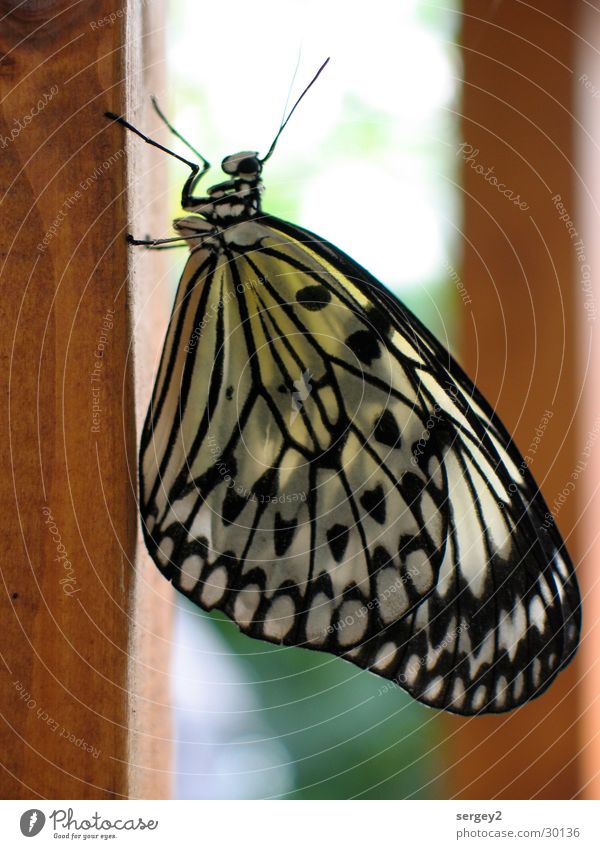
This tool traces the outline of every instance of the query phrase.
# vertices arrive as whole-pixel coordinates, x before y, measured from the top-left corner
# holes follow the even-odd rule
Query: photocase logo
[[[311,382],[312,376],[307,368],[301,375],[299,379],[294,381],[294,386],[296,390],[293,392],[291,401],[292,409],[290,417],[290,424],[293,424],[304,404],[310,395],[312,390],[312,386]]]
[[[43,812],[38,809],[31,809],[24,812],[20,819],[20,828],[23,835],[28,837],[32,837],[38,835],[45,825],[46,818]]]

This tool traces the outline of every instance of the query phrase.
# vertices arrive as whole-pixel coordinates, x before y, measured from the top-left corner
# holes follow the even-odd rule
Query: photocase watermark
[[[505,183],[499,181],[494,172],[494,166],[487,167],[477,163],[477,158],[480,152],[479,149],[475,149],[470,144],[463,142],[458,147],[456,155],[461,154],[465,162],[476,173],[483,177],[485,181],[494,187],[517,207],[524,211],[529,209],[529,205],[524,201],[522,201],[519,194],[515,194],[513,190],[507,187]]]
[[[145,820],[141,817],[125,819],[123,815],[113,821],[103,817],[96,811],[92,816],[87,815],[82,819],[77,820],[74,815],[74,808],[56,809],[47,818],[53,823],[54,837],[77,838],[83,837],[77,832],[84,832],[83,840],[87,840],[100,837],[104,839],[117,837],[110,832],[155,830],[159,824],[158,820],[151,819]],[[59,826],[67,832],[61,835],[58,831]],[[87,832],[100,832],[93,834]]]
[[[0,144],[3,149],[6,149],[10,143],[14,142],[25,128],[32,122],[34,118],[44,110],[48,104],[59,91],[58,85],[52,85],[48,92],[43,93],[35,105],[21,118],[12,119],[15,125],[11,130],[8,136],[4,135],[0,136]]]
[[[587,74],[581,74],[579,78],[578,77],[578,82],[583,85],[584,88],[590,91],[592,98],[597,99],[600,95],[600,89],[592,82]]]
[[[463,304],[466,306],[472,303],[470,296],[459,275],[452,265],[446,260],[444,264],[451,280],[455,286]]]
[[[58,233],[68,214],[77,204],[81,199],[86,191],[97,182],[99,178],[109,170],[117,162],[124,156],[124,149],[120,149],[93,170],[95,171],[79,183],[79,188],[65,199],[59,212],[46,232],[43,239],[38,243],[37,248],[40,253],[44,253],[52,240]]]
[[[42,708],[20,680],[14,680],[13,685],[28,710],[34,711],[37,718],[49,728],[52,733],[58,732],[58,736],[66,740],[82,750],[90,753],[94,759],[98,759],[101,751],[86,741],[83,737],[79,737],[75,734],[66,729],[64,725],[50,716],[48,712]]]
[[[59,583],[62,587],[64,593],[70,597],[80,591],[77,582],[72,564],[68,557],[67,551],[62,541],[62,538],[56,523],[49,508],[46,505],[41,511],[45,518],[45,522],[54,542],[56,545],[57,556],[53,559],[62,564],[64,571],[64,576],[59,579]]]
[[[211,304],[206,310],[201,320],[194,328],[190,334],[189,340],[184,349],[187,354],[191,353],[197,346],[203,330],[207,327],[209,323],[223,308],[229,301],[236,297],[236,293],[241,294],[249,290],[255,290],[257,286],[264,284],[265,280],[263,277],[251,279],[243,283],[238,283],[233,289],[229,289],[217,302]]]
[[[44,827],[46,819],[45,814],[39,809],[29,809],[21,815],[20,822],[20,828],[21,832],[24,836],[31,837],[37,836]]]
[[[214,436],[209,434],[207,438],[211,453],[216,458],[215,467],[229,489],[233,489],[239,496],[249,501],[260,503],[287,503],[306,502],[307,496],[305,492],[269,494],[267,493],[258,493],[239,484],[231,474],[229,469],[225,461],[221,459],[222,455],[222,449],[216,441]]]
[[[291,402],[292,410],[290,416],[290,425],[292,425],[303,407],[305,402],[309,397],[312,391],[312,386],[311,382],[312,376],[307,368],[301,375],[299,379],[295,380],[293,383],[295,390],[292,395]]]
[[[586,258],[584,241],[580,236],[562,200],[561,195],[557,193],[552,198],[553,204],[559,215],[559,220],[563,221],[573,245],[581,276],[580,280],[582,290],[584,294],[584,308],[587,314],[587,318],[589,322],[595,321],[597,316],[597,307],[592,282],[591,268]]]
[[[549,530],[554,524],[554,520],[570,496],[575,490],[577,482],[587,467],[594,446],[600,434],[600,417],[595,420],[593,428],[588,432],[584,446],[576,464],[568,480],[560,492],[555,497],[549,510],[545,515],[545,519],[541,527],[544,530]]]
[[[109,335],[113,328],[114,324],[114,317],[115,313],[114,309],[108,308],[103,318],[94,353],[94,367],[90,376],[91,392],[92,403],[91,406],[91,432],[96,433],[100,433],[100,422],[102,410],[101,405],[101,380],[105,353],[109,340]]]

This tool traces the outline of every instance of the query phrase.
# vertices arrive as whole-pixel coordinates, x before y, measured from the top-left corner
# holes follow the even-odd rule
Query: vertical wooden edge
[[[598,658],[600,654],[600,536],[598,532],[598,518],[600,514],[600,494],[598,484],[600,479],[600,342],[598,338],[600,307],[600,283],[594,271],[600,268],[600,243],[598,236],[600,221],[600,54],[597,46],[600,42],[600,9],[586,3],[580,5],[577,23],[578,41],[573,85],[577,120],[575,140],[579,177],[576,187],[577,221],[584,244],[589,285],[587,293],[589,320],[581,319],[579,330],[579,366],[584,390],[580,434],[581,443],[590,448],[581,501],[581,533],[582,567],[580,573],[583,602],[583,634],[580,652],[582,716],[580,730],[582,785],[582,798],[598,800],[600,796],[600,674]]]
[[[171,635],[173,612],[173,592],[170,584],[164,580],[147,553],[138,523],[136,572],[132,596],[133,624],[130,641],[129,686],[130,696],[130,797],[147,799],[168,798],[172,795],[172,737],[170,699],[170,679]],[[137,440],[135,466],[137,475],[137,446],[151,392],[153,374],[164,336],[169,300],[169,264],[165,253],[145,251],[139,248],[130,250],[130,296],[134,361],[134,373]],[[125,34],[127,49],[127,84],[126,113],[134,123],[165,143],[163,128],[157,127],[156,115],[149,107],[149,95],[155,93],[163,103],[166,89],[164,47],[165,14],[161,4],[138,4],[130,1]],[[130,227],[141,233],[163,234],[169,228],[166,156],[151,150],[137,139],[130,137],[128,143],[130,169],[129,190]]]
[[[129,794],[128,652],[132,618],[129,604],[135,549],[136,513],[131,481],[135,444],[130,343],[130,315],[126,295],[127,272],[125,187],[127,180],[122,136],[103,114],[121,107],[123,87],[123,9],[116,0],[87,4],[50,0],[44,3],[1,1],[0,59],[3,235],[0,262],[3,308],[0,314],[0,352],[3,387],[0,493],[2,497],[2,612],[3,632],[0,698],[3,733],[0,779],[4,798],[127,798]]]

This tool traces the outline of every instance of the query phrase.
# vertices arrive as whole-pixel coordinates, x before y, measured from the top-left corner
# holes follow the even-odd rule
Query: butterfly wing
[[[542,692],[571,657],[579,636],[579,596],[569,557],[526,465],[494,413],[456,363],[416,319],[369,274],[340,251],[309,232],[269,217],[231,227],[222,243],[194,249],[179,288],[141,448],[141,503],[147,544],[154,559],[174,585],[205,609],[223,609],[247,634],[267,640],[332,652],[395,681],[424,703],[462,713],[508,710]]]

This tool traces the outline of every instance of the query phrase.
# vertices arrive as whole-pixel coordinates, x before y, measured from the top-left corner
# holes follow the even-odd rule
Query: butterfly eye
[[[259,159],[257,154],[253,152],[243,152],[225,157],[222,162],[222,168],[225,173],[237,176],[253,177],[259,175],[262,169],[262,164]]]

